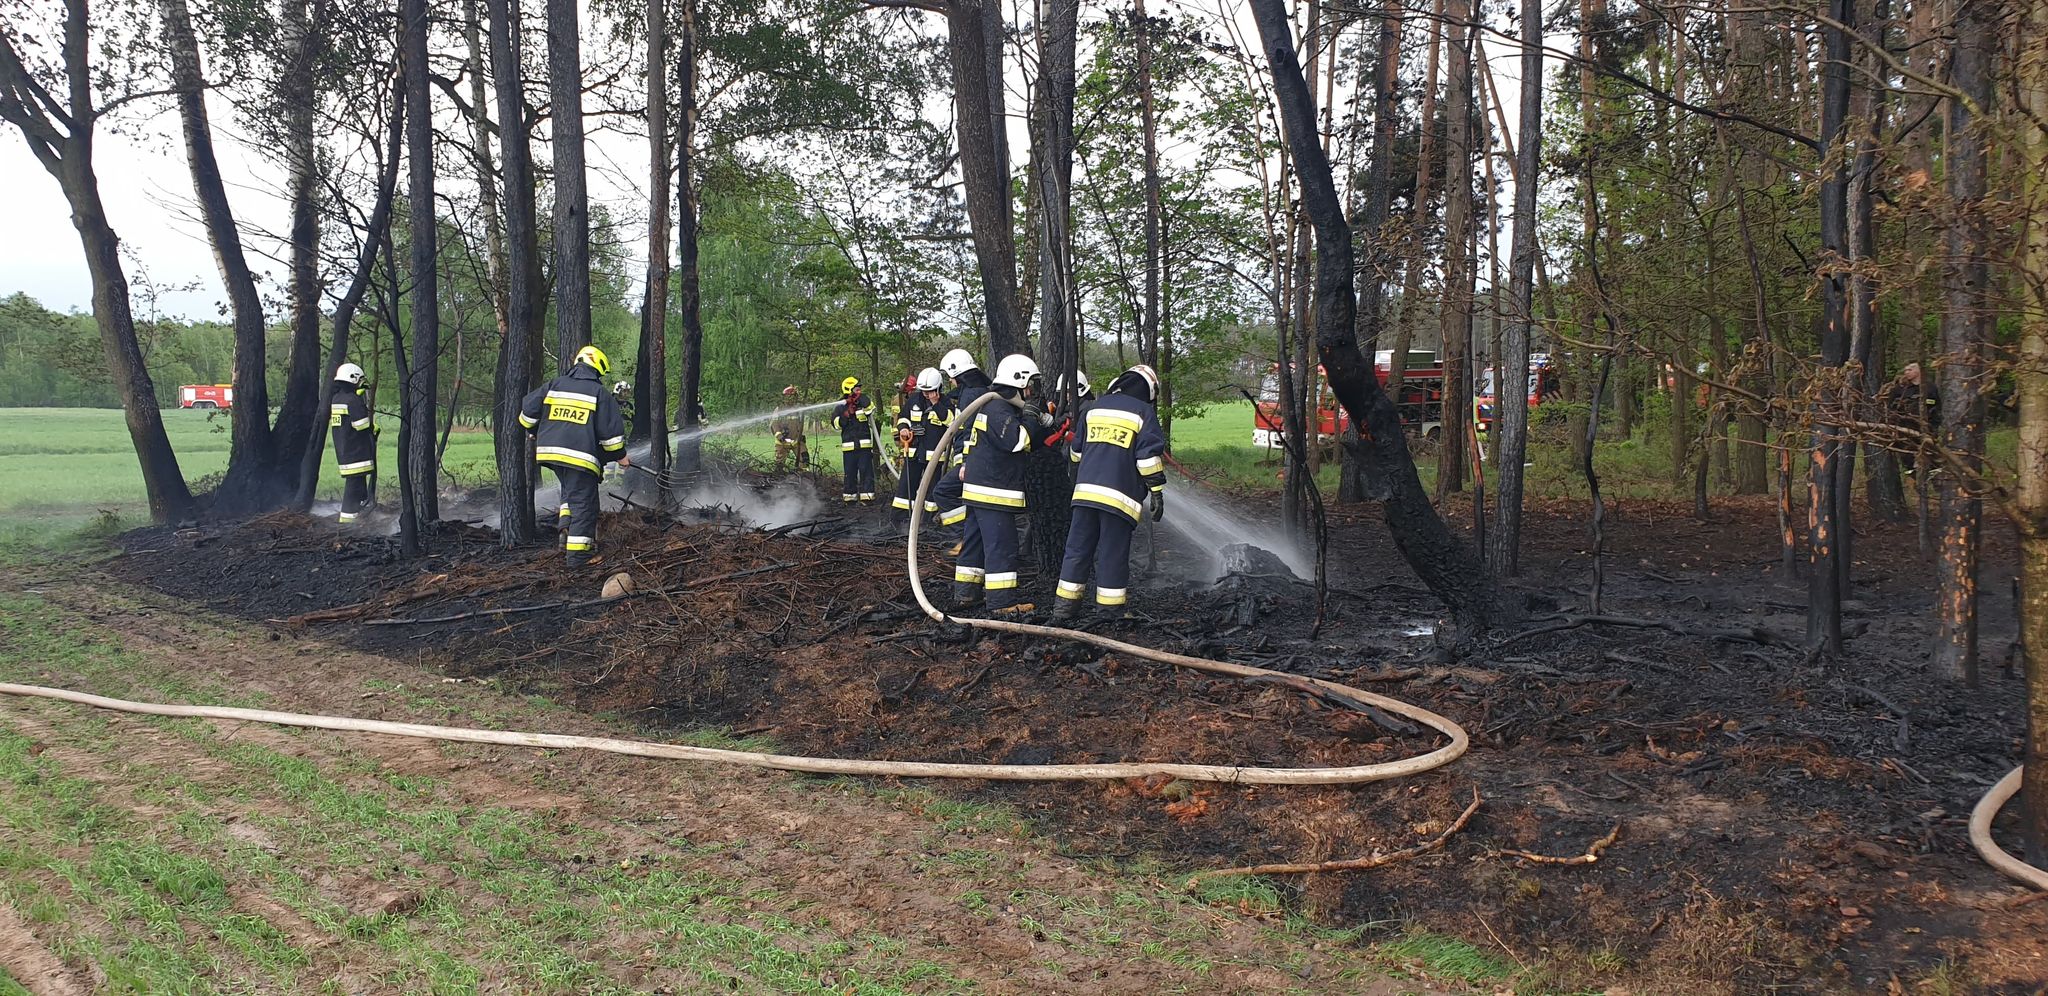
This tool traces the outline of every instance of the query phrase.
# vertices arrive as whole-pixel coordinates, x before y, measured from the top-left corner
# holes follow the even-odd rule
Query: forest
[[[848,373],[890,388],[949,349],[1034,356],[1062,411],[1077,402],[1073,375],[1150,364],[1165,430],[1217,403],[1251,400],[1272,410],[1275,487],[1234,512],[1314,551],[1315,615],[1288,638],[1315,640],[1334,584],[1413,579],[1433,602],[1442,661],[1482,661],[1533,633],[1617,625],[1784,651],[1831,689],[1878,653],[1938,689],[2010,704],[2016,725],[2004,759],[2029,884],[2048,882],[2048,513],[2048,0],[1832,0],[1735,6],[1637,0],[1033,0],[17,0],[0,7],[0,118],[67,203],[94,297],[89,313],[57,314],[22,292],[0,302],[0,406],[122,406],[155,523],[172,529],[310,509],[326,451],[328,372],[349,361],[366,369],[373,408],[397,415],[397,557],[466,549],[435,439],[458,421],[492,433],[496,468],[492,544],[511,552],[547,541],[518,405],[588,343],[606,349],[632,383],[632,440],[649,442],[650,506],[670,508],[716,469],[692,429],[772,408],[785,384],[827,400]],[[1668,484],[1669,512],[1757,537],[1803,631],[1742,637],[1707,623],[1619,615],[1635,565],[1609,549],[1640,542],[1601,484],[1621,453]],[[218,270],[219,321],[174,317],[101,196],[107,144],[143,122],[177,134],[191,181],[181,223],[204,236]],[[160,412],[190,382],[236,385],[227,472],[209,494],[193,493]],[[1926,589],[1928,641],[1874,650],[1867,617],[1907,546]],[[1073,472],[1045,456],[1030,481],[1037,562],[1056,560]],[[1569,452],[1568,489],[1531,494],[1536,450]],[[1347,524],[1382,522],[1376,562]],[[1561,498],[1577,531],[1552,543]]]

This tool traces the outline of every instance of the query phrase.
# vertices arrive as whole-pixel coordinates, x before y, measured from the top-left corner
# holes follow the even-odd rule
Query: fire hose
[[[1968,825],[1969,840],[1982,859],[2002,874],[2037,889],[2048,891],[2048,872],[2028,864],[2002,849],[1991,836],[1991,824],[2002,807],[2020,791],[2024,767],[2015,767],[1989,789],[1973,808]]]

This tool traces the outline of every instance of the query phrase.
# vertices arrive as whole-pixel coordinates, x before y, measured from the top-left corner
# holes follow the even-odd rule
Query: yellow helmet
[[[587,364],[601,377],[608,375],[612,365],[607,355],[600,349],[593,345],[586,345],[577,351],[572,361],[572,367],[578,364]]]
[[[861,387],[861,383],[857,377],[849,376],[844,379],[841,385],[842,395],[849,396]]]

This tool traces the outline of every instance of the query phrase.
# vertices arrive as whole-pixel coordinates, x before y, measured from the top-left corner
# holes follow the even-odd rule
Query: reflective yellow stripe
[[[1103,408],[1094,408],[1089,411],[1086,417],[1088,423],[1100,421],[1126,428],[1135,434],[1143,428],[1143,422],[1139,417],[1122,412]]]
[[[1075,487],[1072,500],[1076,503],[1092,504],[1118,511],[1134,519],[1138,518],[1142,510],[1140,503],[1114,488],[1088,483],[1078,483]]]
[[[1096,595],[1097,603],[1103,605],[1122,605],[1126,603],[1126,589],[1106,589],[1098,587]]]
[[[587,537],[570,537],[566,544],[566,550],[573,552],[592,550],[595,541]]]
[[[1061,598],[1071,600],[1079,600],[1085,591],[1086,585],[1082,583],[1059,580],[1056,594]]]
[[[537,463],[579,468],[595,473],[599,472],[600,468],[594,456],[586,452],[565,447],[543,446],[537,448],[536,457]]]
[[[978,568],[956,567],[954,578],[956,583],[977,584],[982,583],[984,571]]]
[[[1140,474],[1146,476],[1163,472],[1164,466],[1162,458],[1156,456],[1137,460],[1137,469]]]
[[[375,467],[375,459],[365,461],[353,462],[339,465],[339,474],[344,477],[365,475],[373,471]]]
[[[556,405],[593,410],[597,407],[597,396],[577,393],[551,390],[543,397],[544,404]]]
[[[528,416],[522,412],[519,416],[519,422],[522,427],[528,429],[534,429],[538,424],[537,420]]]
[[[371,428],[372,424],[372,420],[369,416],[365,416],[351,424],[353,428],[359,431],[365,431]]]
[[[941,516],[941,524],[949,526],[956,525],[965,520],[967,516],[967,509],[963,506],[944,512]]]
[[[893,509],[908,511],[912,508],[911,502],[907,499],[901,496],[893,497],[891,505]]]
[[[991,590],[1002,590],[1015,588],[1018,584],[1018,576],[1016,572],[987,573],[985,580],[986,587]]]

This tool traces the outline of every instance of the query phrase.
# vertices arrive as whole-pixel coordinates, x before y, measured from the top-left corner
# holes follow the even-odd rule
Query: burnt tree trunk
[[[233,376],[235,396],[231,411],[231,440],[227,472],[215,495],[215,513],[232,515],[265,509],[287,497],[272,473],[276,456],[271,436],[266,375],[266,323],[262,303],[249,268],[216,157],[205,96],[207,88],[197,41],[186,0],[161,0],[165,46],[169,55],[178,111],[195,196],[228,300],[234,339]]]
[[[1541,156],[1542,64],[1542,6],[1539,0],[1521,0],[1522,53],[1519,134],[1516,152],[1516,187],[1512,218],[1508,322],[1499,355],[1495,357],[1494,421],[1500,455],[1495,467],[1496,513],[1487,563],[1496,576],[1517,574],[1528,425],[1528,398],[1523,385],[1529,365],[1533,319],[1534,272],[1538,248],[1536,244],[1536,178]]]
[[[1003,52],[1002,15],[996,0],[953,0],[947,5],[948,47],[954,85],[957,140],[971,232],[981,282],[991,353],[990,369],[1000,356],[1030,352],[1030,342],[1021,322],[1017,290],[1017,257],[1012,221],[1010,179],[1001,108]]]
[[[1934,651],[1935,669],[1949,679],[1974,686],[1978,676],[1978,624],[1977,609],[1981,508],[1976,476],[1982,465],[1984,405],[1981,392],[1985,348],[1993,312],[1989,265],[1991,231],[1984,214],[1989,164],[1981,125],[1973,108],[1990,106],[1997,12],[1979,4],[1959,7],[1951,69],[1952,84],[1968,101],[1950,98],[1947,117],[1949,152],[1946,163],[1950,218],[1945,235],[1938,447],[1944,459],[1931,471],[1939,490],[1940,565],[1937,571],[1937,606],[1940,628]]]
[[[1819,276],[1823,288],[1819,339],[1821,372],[1813,382],[1812,396],[1817,406],[1840,407],[1842,390],[1835,380],[1848,359],[1851,302],[1847,276],[1838,267],[1848,257],[1847,164],[1841,161],[1848,118],[1850,37],[1847,28],[1857,17],[1853,0],[1829,0],[1829,14],[1840,24],[1822,29],[1827,58],[1822,70],[1821,137],[1820,157],[1824,171],[1819,190],[1820,230],[1824,271]],[[1849,526],[1848,509],[1840,504],[1837,483],[1841,470],[1841,429],[1823,417],[1816,418],[1811,435],[1808,496],[1809,582],[1806,640],[1809,646],[1835,655],[1842,651],[1842,602],[1844,598],[1844,567],[1840,539]]]
[[[540,267],[533,166],[523,87],[523,43],[517,0],[486,0],[490,28],[492,75],[503,169],[503,201],[505,225],[505,326],[499,345],[493,423],[494,456],[499,476],[500,544],[508,549],[534,541],[538,532],[533,509],[534,471],[527,434],[518,421],[522,399],[535,378],[536,344],[541,336]]]
[[[647,287],[644,311],[644,360],[637,371],[636,392],[640,395],[636,413],[636,426],[651,442],[648,455],[657,486],[665,491],[670,453],[667,444],[667,308],[670,289],[670,198],[669,179],[672,163],[668,139],[667,10],[666,0],[648,0],[646,9],[648,41],[649,215]]]
[[[1038,131],[1033,154],[1039,190],[1041,307],[1038,357],[1048,381],[1065,385],[1055,398],[1063,414],[1072,412],[1081,357],[1078,336],[1078,305],[1071,225],[1071,187],[1074,159],[1074,109],[1079,0],[1047,0],[1039,33]],[[1032,454],[1026,487],[1029,500],[1031,544],[1042,574],[1049,578],[1058,571],[1070,520],[1073,469],[1065,454],[1056,448],[1039,448]]]
[[[1385,279],[1393,261],[1382,238],[1390,206],[1391,161],[1396,138],[1398,75],[1402,21],[1400,8],[1390,6],[1380,20],[1377,38],[1373,98],[1374,124],[1368,163],[1365,196],[1359,223],[1359,236],[1365,241],[1364,286],[1360,295],[1356,334],[1361,352],[1370,357],[1375,354],[1384,323],[1386,306]],[[1360,502],[1365,495],[1364,466],[1358,447],[1361,437],[1356,424],[1345,429],[1337,498],[1338,502]]]
[[[682,115],[677,141],[678,162],[676,219],[678,231],[677,279],[679,283],[678,305],[683,336],[681,381],[674,425],[685,430],[696,427],[703,357],[703,328],[700,309],[699,237],[699,206],[695,183],[695,148],[698,120],[696,15],[695,0],[681,0],[681,32],[677,41],[679,109]],[[700,468],[701,440],[686,432],[674,447],[673,472],[678,475],[693,474]]]
[[[553,231],[553,265],[558,369],[566,372],[576,351],[591,342],[589,229],[578,0],[547,0],[547,53],[550,78],[551,145],[554,170]]]
[[[285,118],[285,155],[288,174],[287,195],[291,213],[289,293],[292,335],[284,395],[273,429],[275,464],[271,475],[285,488],[295,484],[312,431],[325,426],[326,400],[323,389],[332,371],[321,371],[322,285],[319,278],[320,234],[318,206],[319,171],[315,126],[315,67],[325,38],[327,6],[324,0],[295,0],[287,5],[287,66],[278,91]]]
[[[1371,360],[1360,353],[1355,335],[1351,234],[1324,155],[1317,139],[1314,100],[1296,59],[1292,34],[1280,0],[1252,0],[1251,8],[1261,36],[1305,208],[1318,233],[1316,332],[1318,349],[1332,392],[1363,429],[1367,479],[1384,508],[1390,532],[1403,558],[1450,612],[1453,633],[1438,633],[1452,648],[1467,645],[1483,633],[1494,614],[1494,595],[1483,565],[1471,550],[1450,533],[1423,491],[1392,401],[1380,387]]]
[[[2019,362],[2015,370],[2019,431],[2015,508],[2020,525],[2022,602],[2018,609],[2022,645],[2028,657],[2026,667],[2028,731],[2020,808],[2028,858],[2037,866],[2048,864],[2048,225],[2030,224],[2023,267],[2030,293],[2020,335]],[[2026,110],[2036,122],[2048,120],[2048,52],[2035,45],[2018,68],[2019,87]],[[2048,195],[2048,131],[2037,127],[2025,130],[2027,140],[2023,168],[2032,181],[2023,188],[2038,219]],[[2033,3],[2025,25],[2032,38],[2048,37],[2048,5]]]
[[[402,478],[411,492],[404,511],[412,520],[412,530],[401,529],[401,548],[409,555],[423,555],[428,547],[426,529],[438,519],[438,467],[433,446],[439,346],[437,248],[434,195],[433,129],[428,51],[429,17],[426,0],[404,0],[404,48],[401,60],[405,81],[410,259],[410,289],[407,311],[410,318],[411,357],[405,372]]]
[[[1475,272],[1470,251],[1473,217],[1473,195],[1471,178],[1472,90],[1473,79],[1471,33],[1468,26],[1472,8],[1471,0],[1449,0],[1445,9],[1450,22],[1445,102],[1444,179],[1445,206],[1444,269],[1440,323],[1444,376],[1436,490],[1438,498],[1465,490],[1466,470],[1464,431],[1470,416],[1468,390],[1467,326],[1471,315]]]
[[[131,442],[136,452],[153,522],[181,523],[192,519],[197,510],[163,426],[155,390],[136,338],[128,285],[119,255],[119,241],[106,217],[93,160],[94,131],[100,111],[93,103],[90,29],[87,0],[66,0],[60,52],[61,71],[39,80],[24,64],[8,33],[0,32],[0,118],[16,126],[39,163],[57,181],[66,200],[85,255],[92,287],[93,314],[113,386],[121,398]]]

